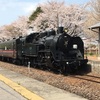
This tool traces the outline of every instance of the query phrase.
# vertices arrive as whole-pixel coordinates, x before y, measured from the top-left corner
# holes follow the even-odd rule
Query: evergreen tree
[[[41,7],[37,7],[36,9],[29,18],[30,21],[34,21],[38,16],[41,12],[42,13]]]

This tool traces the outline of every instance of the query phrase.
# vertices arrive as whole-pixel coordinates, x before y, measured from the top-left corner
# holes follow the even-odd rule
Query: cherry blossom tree
[[[40,4],[39,6],[40,6],[43,12],[40,14],[38,16],[35,21],[32,22],[32,26],[37,28],[38,31],[46,30],[52,28],[57,29],[58,26],[63,26],[69,30],[68,33],[71,35],[80,35],[78,34],[83,33],[83,29],[82,29],[84,21],[85,22],[87,15],[85,8],[85,6],[75,5],[65,5],[65,3],[63,2],[59,2],[52,0],[54,1],[48,1],[48,2],[44,4]]]
[[[0,41],[3,41],[9,38],[9,35],[7,36],[8,31],[5,29],[6,25],[2,26],[0,28]]]
[[[100,0],[91,0],[91,8],[93,16],[97,21],[100,21]]]
[[[4,37],[9,39],[12,38],[16,38],[20,36],[23,36],[27,34],[28,25],[27,21],[28,23],[28,17],[23,16],[21,17],[20,17],[15,21],[9,25],[5,25],[0,28],[1,37],[1,39],[3,35],[3,39]]]
[[[24,16],[22,16],[17,19],[19,20],[17,20],[10,25],[12,25],[14,30],[12,31],[14,31],[16,36],[23,36],[27,34],[28,24],[28,19],[29,21],[28,17]]]
[[[94,32],[88,29],[90,26],[94,25],[99,22],[100,22],[100,0],[91,0],[91,1],[88,6],[89,6],[90,10],[89,8],[87,19],[85,22],[84,26],[84,30],[86,34],[86,37],[90,39],[92,40],[90,41],[94,41],[98,40],[98,31],[99,31],[97,28],[96,32]]]

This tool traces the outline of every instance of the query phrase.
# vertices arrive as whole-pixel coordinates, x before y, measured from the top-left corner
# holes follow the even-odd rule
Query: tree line
[[[20,17],[15,21],[9,25],[5,25],[0,27],[0,40],[10,39],[14,37],[16,38],[20,36],[26,36],[30,27],[34,30],[32,31],[38,31],[38,32],[42,31],[46,31],[52,28],[56,30],[58,26],[63,26],[68,30],[68,34],[73,35],[71,36],[76,35],[88,38],[95,39],[96,41],[97,37],[98,36],[88,30],[88,26],[89,27],[94,24],[100,21],[100,0],[92,0],[86,4],[82,5],[75,5],[77,4],[69,5],[65,4],[65,2],[58,2],[54,0],[52,1],[48,1],[43,4],[39,4],[35,11],[33,11],[31,15],[27,16],[22,16]]]

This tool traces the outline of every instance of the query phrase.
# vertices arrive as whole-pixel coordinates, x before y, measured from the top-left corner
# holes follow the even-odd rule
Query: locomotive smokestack
[[[58,27],[58,34],[60,33],[64,33],[63,32],[64,27]]]

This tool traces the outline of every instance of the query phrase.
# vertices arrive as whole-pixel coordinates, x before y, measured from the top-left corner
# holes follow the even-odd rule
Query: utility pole
[[[59,26],[59,15],[57,11],[57,29]]]

